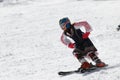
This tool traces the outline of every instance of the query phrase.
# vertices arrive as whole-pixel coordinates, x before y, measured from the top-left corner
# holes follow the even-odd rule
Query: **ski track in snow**
[[[36,0],[36,2],[27,3],[27,4],[23,3],[14,5],[10,5],[0,6],[0,80],[74,80],[104,80],[120,80],[120,71],[119,73],[120,65],[120,58],[119,60],[120,54],[120,32],[116,32],[117,25],[120,24],[120,10],[119,12],[120,6],[120,1],[84,1],[70,0],[68,3],[68,0],[61,0],[63,1],[54,0],[50,2],[47,0],[44,1],[44,0]],[[61,77],[57,75],[57,72],[63,70],[73,70],[79,67],[80,63],[73,57],[71,48],[70,50],[60,42],[60,38],[62,31],[59,26],[58,23],[59,19],[66,16],[70,18],[72,22],[86,20],[90,23],[93,29],[93,31],[90,36],[91,40],[93,41],[98,50],[100,58],[108,64],[109,64],[109,68],[106,70],[100,70],[102,71],[92,73],[86,76],[75,74],[65,77]]]

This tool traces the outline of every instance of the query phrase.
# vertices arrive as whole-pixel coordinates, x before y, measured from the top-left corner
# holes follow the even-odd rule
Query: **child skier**
[[[92,60],[93,61],[94,61],[96,66],[99,67],[104,67],[105,65],[105,63],[101,61],[97,55],[96,56],[97,50],[91,41],[88,37],[90,33],[92,30],[90,25],[85,21],[80,22],[76,22],[72,24],[71,23],[68,17],[64,17],[66,18],[63,18],[59,20],[59,24],[61,28],[63,31],[61,38],[62,43],[69,47],[69,48],[73,48],[74,50],[73,49],[73,54],[78,60],[81,64],[81,67],[79,68],[85,69],[89,69],[91,65],[85,58],[85,56],[89,56]],[[83,25],[86,31],[85,33],[80,30],[81,25],[82,27]],[[73,39],[74,43],[72,41],[71,42],[69,38]]]

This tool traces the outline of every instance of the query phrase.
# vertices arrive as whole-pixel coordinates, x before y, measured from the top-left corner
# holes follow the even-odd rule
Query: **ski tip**
[[[58,75],[63,75],[61,76],[65,75],[65,72],[61,72],[63,71],[59,72],[58,71]]]
[[[58,75],[62,75],[62,72],[58,72]]]

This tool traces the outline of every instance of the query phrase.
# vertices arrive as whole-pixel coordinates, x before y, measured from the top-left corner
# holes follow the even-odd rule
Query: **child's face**
[[[66,31],[65,30],[67,29],[65,24],[62,28],[62,30]]]

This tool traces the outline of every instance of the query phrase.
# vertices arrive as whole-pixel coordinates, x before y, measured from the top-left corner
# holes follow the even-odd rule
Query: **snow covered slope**
[[[0,80],[120,80],[120,72],[118,72],[120,69],[120,32],[116,32],[117,25],[120,24],[120,1],[88,1],[66,0],[60,0],[62,1],[56,0],[51,1],[47,0],[45,2],[42,0],[41,0],[34,2],[35,3],[13,5],[3,6],[0,7]],[[63,45],[60,41],[60,37],[62,32],[58,24],[59,19],[66,16],[70,18],[72,22],[86,20],[90,23],[93,29],[93,31],[90,36],[91,40],[93,41],[99,52],[99,55],[102,60],[109,64],[110,69],[109,67],[107,70],[102,70],[98,72],[93,73],[86,76],[80,75],[81,74],[76,74],[64,77],[57,76],[57,72],[61,70],[73,70],[79,67],[81,65],[80,64],[77,60],[72,54],[72,50]]]

